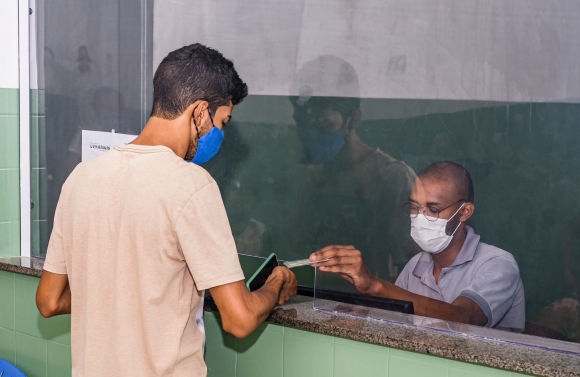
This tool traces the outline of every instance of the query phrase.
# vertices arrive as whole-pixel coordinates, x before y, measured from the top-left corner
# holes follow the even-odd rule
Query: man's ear
[[[203,115],[203,112],[208,108],[209,104],[207,101],[203,100],[198,100],[193,103],[187,107],[187,108],[182,115],[183,116],[189,118],[194,118],[199,123],[200,120]]]
[[[361,119],[361,113],[360,109],[353,109],[351,113],[347,119],[347,129],[349,132],[356,129]]]
[[[465,223],[473,214],[475,209],[475,207],[473,203],[467,202],[460,211],[459,215],[461,215],[459,218],[461,222]]]

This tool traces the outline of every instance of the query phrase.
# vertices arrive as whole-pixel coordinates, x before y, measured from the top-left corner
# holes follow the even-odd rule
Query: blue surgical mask
[[[224,137],[224,132],[220,129],[214,125],[210,131],[203,136],[198,140],[198,146],[197,151],[194,157],[190,162],[200,165],[205,163],[212,159],[219,151],[223,141]]]
[[[334,159],[338,154],[344,145],[345,143],[345,139],[342,129],[331,133],[321,135],[317,138],[313,138],[305,135],[300,137],[302,143],[306,153],[309,162],[315,165],[324,164]]]

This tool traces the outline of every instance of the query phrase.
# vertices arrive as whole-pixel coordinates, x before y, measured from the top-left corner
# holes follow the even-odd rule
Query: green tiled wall
[[[219,316],[214,313],[205,312],[206,338],[206,361],[208,369],[208,377],[224,377],[228,376],[249,377],[308,377],[312,376],[321,377],[425,377],[514,377],[527,375],[453,360],[318,334],[264,323],[256,332],[245,339],[240,340],[222,331]]]
[[[205,312],[206,344],[206,359],[209,377],[307,377],[311,376],[322,377],[378,376],[385,377],[421,377],[425,376],[440,377],[514,377],[523,375],[516,373],[436,357],[307,332],[265,323],[255,332],[245,339],[239,340],[223,331],[218,314]],[[71,375],[70,316],[60,316],[49,319],[42,318],[35,307],[35,294],[39,279],[32,277],[0,271],[0,357],[14,363],[30,377],[65,377]]]
[[[35,295],[39,280],[38,278],[0,271],[0,358],[10,361],[20,368],[30,377],[65,377],[71,375],[70,332],[70,315],[46,319],[39,314],[35,304]]]
[[[9,256],[20,255],[20,213],[19,192],[20,188],[19,179],[19,148],[18,89],[4,89],[0,88],[0,257],[5,256]]]

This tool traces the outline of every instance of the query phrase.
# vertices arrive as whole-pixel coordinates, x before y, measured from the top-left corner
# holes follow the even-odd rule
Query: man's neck
[[[433,273],[437,282],[442,269],[451,266],[454,262],[459,254],[463,245],[465,241],[467,232],[464,224],[461,224],[449,246],[443,251],[439,253],[431,255],[434,263]]]
[[[368,145],[359,138],[354,129],[352,132],[347,135],[344,146],[338,155],[329,165],[329,167],[339,167],[337,166],[346,167],[350,167],[373,153],[377,149]]]
[[[169,148],[177,155],[183,158],[187,152],[189,145],[184,142],[190,138],[181,134],[187,132],[187,128],[179,124],[180,118],[173,120],[169,120],[157,117],[151,117],[141,133],[131,144],[150,146],[157,146],[161,145]]]

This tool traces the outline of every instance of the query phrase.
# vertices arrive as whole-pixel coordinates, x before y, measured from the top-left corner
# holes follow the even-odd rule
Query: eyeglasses
[[[461,202],[468,202],[464,199],[461,199],[456,202],[442,209],[438,209],[431,205],[419,206],[413,203],[409,202],[403,204],[402,208],[404,213],[411,216],[411,218],[416,218],[419,213],[422,213],[428,221],[436,221],[439,217],[440,213],[448,208],[452,207],[452,206]]]

